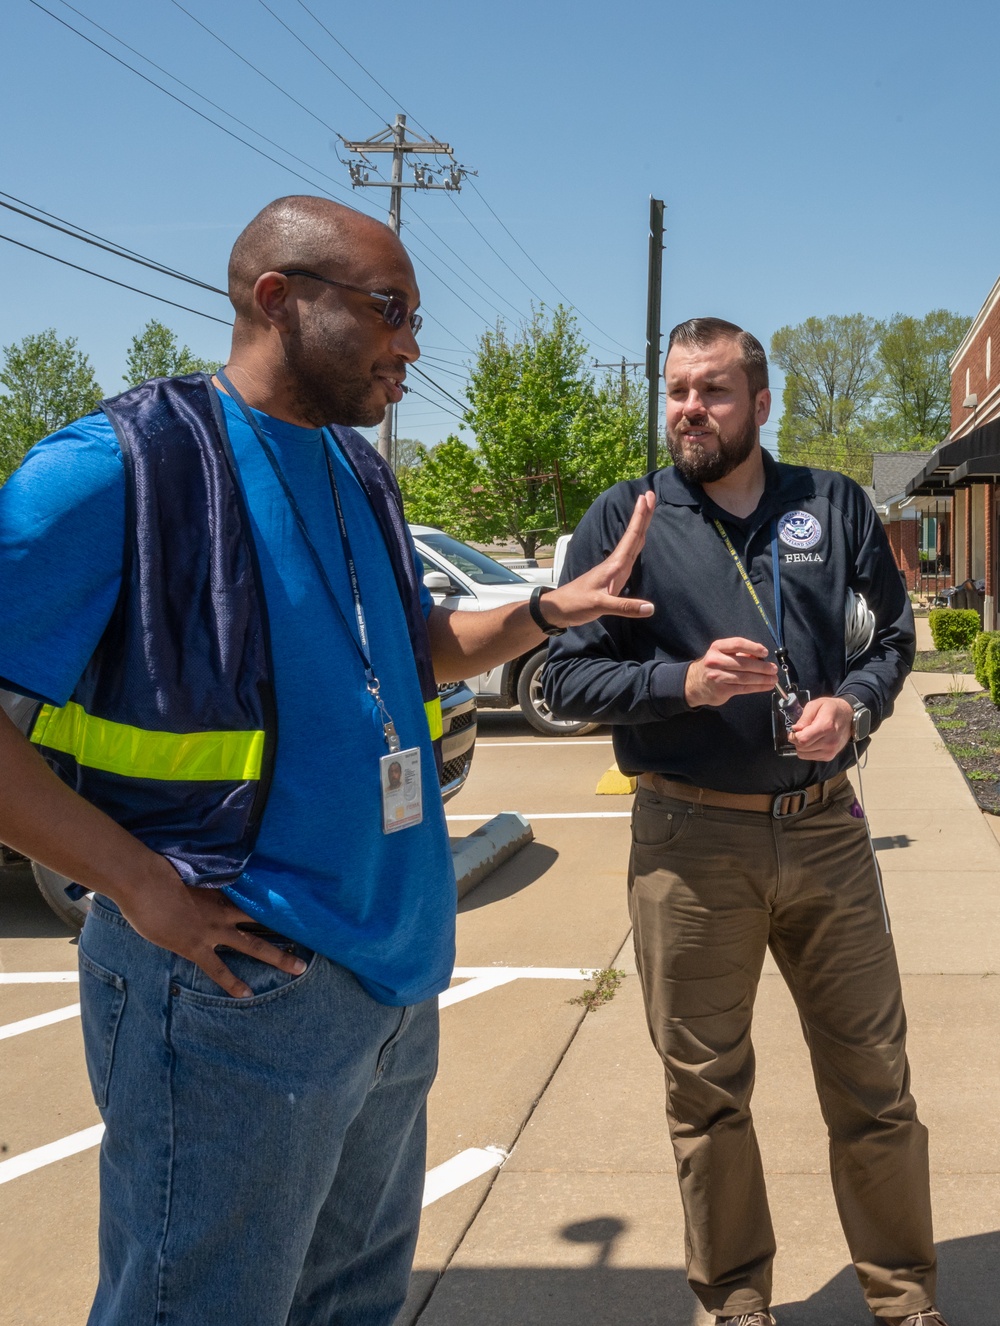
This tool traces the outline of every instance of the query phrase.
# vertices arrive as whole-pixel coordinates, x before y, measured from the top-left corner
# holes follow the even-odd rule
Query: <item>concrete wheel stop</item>
[[[502,864],[533,840],[533,831],[529,822],[518,812],[504,812],[495,816],[478,829],[464,837],[450,839],[459,897],[460,899]]]

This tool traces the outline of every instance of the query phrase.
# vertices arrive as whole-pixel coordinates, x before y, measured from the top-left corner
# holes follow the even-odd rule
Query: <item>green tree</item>
[[[939,308],[919,318],[898,313],[885,324],[880,338],[878,357],[882,369],[880,415],[895,436],[901,449],[930,449],[946,437],[950,429],[951,390],[949,361],[968,329],[970,318]]]
[[[5,481],[18,465],[29,448],[42,438],[96,407],[103,395],[87,356],[77,350],[76,338],[59,339],[53,328],[4,347],[0,381],[6,393],[0,397],[0,482]]]
[[[513,339],[502,322],[480,338],[476,361],[472,367],[467,395],[471,405],[465,419],[475,432],[490,501],[489,538],[505,537],[518,543],[526,556],[533,556],[542,535],[555,536],[566,525],[572,529],[585,506],[572,478],[576,418],[592,387],[583,370],[587,350],[570,312],[559,306],[548,319],[538,311]],[[564,509],[558,509],[555,473],[560,472]]]
[[[179,344],[175,333],[156,319],[151,319],[140,333],[133,337],[127,354],[124,380],[127,386],[134,386],[151,378],[188,374],[200,371],[212,373],[218,365],[218,361],[206,361],[195,356],[188,346]]]
[[[771,357],[785,373],[783,413],[778,432],[780,459],[796,463],[810,463],[812,456],[831,450],[835,438],[844,438],[869,418],[880,387],[880,368],[877,355],[882,327],[872,318],[859,313],[845,316],[812,317],[797,326],[781,327],[771,338]]]
[[[451,434],[444,442],[429,450],[419,446],[413,464],[397,471],[397,477],[403,497],[408,520],[420,524],[440,525],[456,538],[489,543],[503,532],[491,509],[487,490],[488,476],[479,456],[466,442]]]
[[[541,311],[512,335],[502,322],[481,337],[477,357],[470,373],[468,423],[476,430],[475,448],[454,437],[430,451],[419,448],[414,462],[397,471],[409,519],[439,525],[459,537],[486,544],[502,539],[517,542],[526,556],[533,556],[540,544],[573,527],[597,495],[617,481],[644,473],[646,456],[646,400],[641,385],[612,373],[598,385],[584,369],[587,351],[570,313],[560,306],[548,318]]]
[[[609,373],[606,379],[585,395],[573,423],[572,432],[570,479],[576,490],[574,505],[586,507],[605,489],[623,480],[635,478],[645,472],[647,457],[647,391],[644,383],[631,378],[621,379],[616,373]],[[660,464],[666,463],[666,455],[660,457]]]

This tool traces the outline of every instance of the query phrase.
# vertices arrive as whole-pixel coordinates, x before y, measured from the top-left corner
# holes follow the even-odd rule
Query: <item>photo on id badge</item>
[[[416,747],[388,754],[379,759],[382,802],[383,832],[390,833],[418,824],[422,821],[422,803],[420,749]]]

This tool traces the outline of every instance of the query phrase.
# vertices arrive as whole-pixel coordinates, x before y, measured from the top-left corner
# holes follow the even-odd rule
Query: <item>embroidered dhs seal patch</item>
[[[800,510],[787,513],[781,517],[778,523],[778,537],[785,545],[798,551],[804,551],[814,548],[819,542],[822,536],[822,526],[816,517],[810,513]]]

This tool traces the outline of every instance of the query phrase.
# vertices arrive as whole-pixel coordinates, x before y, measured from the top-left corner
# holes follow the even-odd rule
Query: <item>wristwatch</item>
[[[864,740],[870,735],[871,727],[871,711],[859,698],[852,694],[848,693],[839,696],[850,704],[853,710],[853,716],[850,740],[855,743]]]
[[[551,637],[559,636],[565,633],[566,628],[553,625],[544,618],[540,606],[540,600],[543,595],[552,591],[550,586],[537,586],[532,592],[528,601],[529,612],[534,622],[545,635]]]

